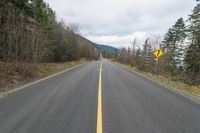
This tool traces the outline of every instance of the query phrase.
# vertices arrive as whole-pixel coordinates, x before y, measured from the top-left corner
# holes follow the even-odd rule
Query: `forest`
[[[200,86],[200,5],[199,0],[197,0],[197,4],[189,15],[187,19],[179,18],[175,24],[171,26],[164,36],[164,40],[160,40],[161,37],[157,35],[153,35],[152,37],[147,38],[142,47],[138,47],[137,39],[134,40],[131,47],[121,49],[120,52],[116,58],[119,62],[133,66],[143,71],[147,72],[154,73],[156,65],[155,58],[153,54],[158,47],[164,51],[164,55],[159,59],[158,66],[158,71],[157,73],[170,79],[175,80],[181,81],[190,85],[195,85]]]
[[[55,62],[66,61],[77,60],[81,58],[86,58],[90,60],[98,58],[98,53],[97,51],[90,42],[79,35],[80,29],[79,25],[71,23],[72,24],[65,25],[65,23],[56,21],[56,14],[49,6],[44,0],[1,0],[0,5],[0,59],[6,61],[20,61],[37,63],[44,62]]]

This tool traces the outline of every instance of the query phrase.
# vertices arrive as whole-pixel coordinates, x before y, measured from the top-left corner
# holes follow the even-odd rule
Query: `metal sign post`
[[[155,58],[156,65],[155,68],[155,76],[157,74],[157,70],[158,62],[158,58]]]

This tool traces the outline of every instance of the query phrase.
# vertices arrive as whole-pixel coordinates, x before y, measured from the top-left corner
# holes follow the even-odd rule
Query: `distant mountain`
[[[113,54],[119,51],[118,50],[118,49],[114,47],[106,45],[97,44],[93,43],[93,44],[95,47],[95,48],[104,53],[113,53]]]
[[[105,54],[110,54],[108,53],[114,54],[120,50],[116,48],[111,46],[106,45],[98,44],[92,42],[86,38],[82,36],[78,35],[76,36],[80,39],[78,40],[83,43],[83,42],[88,43],[91,45],[92,45],[99,51]]]

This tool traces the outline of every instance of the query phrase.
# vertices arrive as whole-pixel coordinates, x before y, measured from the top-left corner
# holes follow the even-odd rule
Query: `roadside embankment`
[[[21,62],[6,62],[0,61],[0,95],[2,95],[6,92],[26,84],[43,78],[56,73],[66,70],[78,65],[83,64],[87,62],[85,59],[82,59],[78,61],[65,62],[61,63],[45,63],[37,64]]]

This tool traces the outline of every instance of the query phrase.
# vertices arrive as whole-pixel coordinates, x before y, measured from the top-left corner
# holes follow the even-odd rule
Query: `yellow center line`
[[[102,133],[102,86],[101,88],[102,82],[102,64],[101,62],[99,74],[99,78],[98,93],[98,102],[97,117],[97,124],[96,133]]]

